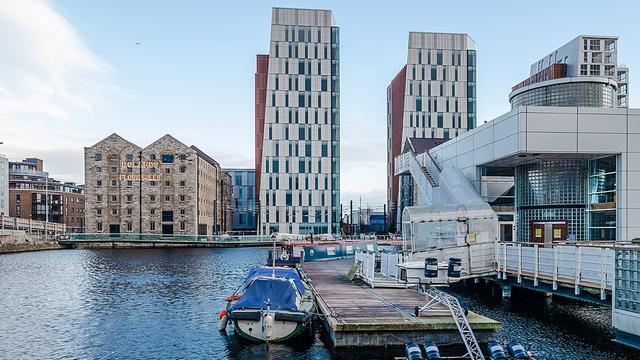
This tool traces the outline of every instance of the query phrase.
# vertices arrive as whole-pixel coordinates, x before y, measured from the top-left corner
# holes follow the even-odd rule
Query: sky
[[[466,32],[475,40],[478,57],[478,125],[510,110],[508,96],[511,86],[528,77],[530,64],[580,34],[619,35],[618,60],[630,67],[630,105],[640,107],[640,89],[636,91],[635,70],[640,68],[640,28],[637,24],[640,4],[632,1],[609,4],[603,1],[383,1],[267,1],[57,0],[0,0],[0,143],[0,151],[14,161],[27,157],[42,157],[51,176],[66,181],[84,182],[83,150],[114,132],[143,147],[169,132],[187,145],[198,146],[226,167],[253,167],[254,147],[254,90],[255,54],[268,52],[272,6],[331,9],[341,33],[341,200],[381,208],[386,196],[386,87],[406,62],[408,31]]]

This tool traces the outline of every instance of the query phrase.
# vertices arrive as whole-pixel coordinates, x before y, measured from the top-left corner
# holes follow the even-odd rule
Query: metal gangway
[[[463,342],[467,350],[467,355],[471,360],[484,359],[482,352],[466,316],[464,308],[460,304],[457,298],[444,292],[432,287],[426,287],[422,285],[419,285],[417,290],[430,299],[423,307],[418,310],[418,315],[424,312],[428,312],[434,309],[439,304],[446,306],[450,311],[453,319],[461,336]]]

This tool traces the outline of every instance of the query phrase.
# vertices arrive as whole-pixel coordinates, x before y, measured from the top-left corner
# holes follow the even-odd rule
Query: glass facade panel
[[[562,161],[545,161],[517,166],[515,174],[517,229],[518,241],[531,241],[530,229],[533,222],[549,222],[553,221],[566,222],[568,239],[579,240],[587,240],[587,218],[586,214],[587,192],[587,160],[564,160]]]
[[[551,85],[532,89],[513,96],[510,100],[513,108],[520,106],[558,106],[612,108],[616,107],[615,96],[616,90],[612,85],[599,83],[576,82],[578,83],[567,83]]]
[[[617,158],[615,155],[589,161],[589,188],[588,192],[589,208],[589,240],[598,240],[611,241],[616,240],[616,204],[617,176],[616,167]]]

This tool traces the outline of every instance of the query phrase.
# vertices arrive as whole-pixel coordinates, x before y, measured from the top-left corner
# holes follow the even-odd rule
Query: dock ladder
[[[418,310],[418,315],[423,312],[429,311],[439,304],[445,305],[450,311],[463,340],[465,346],[468,352],[468,355],[471,360],[477,360],[484,359],[481,349],[469,324],[464,311],[457,298],[442,291],[431,287],[424,288],[423,286],[419,286],[418,291],[424,294],[430,299],[428,303]]]

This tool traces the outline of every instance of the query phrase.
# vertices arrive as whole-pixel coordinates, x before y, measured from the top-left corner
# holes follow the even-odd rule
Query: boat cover
[[[262,309],[266,310],[268,307],[268,303],[270,303],[270,309],[274,311],[298,311],[296,303],[296,291],[293,285],[287,279],[281,278],[263,278],[261,277],[254,280],[250,283],[243,294],[240,299],[231,306],[231,310],[250,309]]]
[[[303,294],[305,290],[304,284],[300,278],[299,274],[295,269],[285,268],[281,268],[275,267],[275,274],[276,278],[282,278],[289,279],[293,280],[299,293]],[[269,267],[262,267],[260,268],[255,268],[250,271],[241,289],[245,289],[255,278],[260,277],[271,277],[273,272],[273,268]]]

